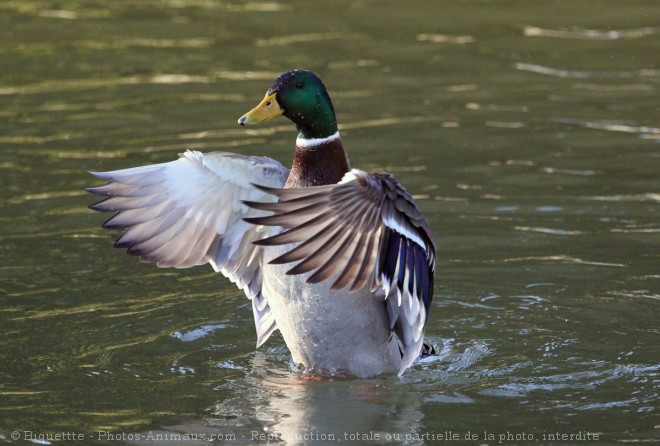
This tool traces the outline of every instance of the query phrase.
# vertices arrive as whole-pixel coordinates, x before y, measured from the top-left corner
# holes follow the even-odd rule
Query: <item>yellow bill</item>
[[[280,108],[276,98],[276,92],[271,94],[267,94],[261,102],[238,120],[239,125],[247,125],[263,123],[275,117],[282,115],[284,111]]]

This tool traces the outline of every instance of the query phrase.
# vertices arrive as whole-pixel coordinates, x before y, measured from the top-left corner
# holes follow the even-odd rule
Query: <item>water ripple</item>
[[[487,394],[523,397],[532,392],[544,391],[548,392],[563,391],[568,389],[579,390],[595,389],[615,381],[624,380],[628,382],[638,380],[640,376],[649,377],[657,376],[658,365],[639,366],[617,365],[609,369],[576,371],[571,373],[565,373],[520,379],[516,381],[502,384],[492,389],[488,389],[483,392]],[[618,407],[622,405],[627,406],[642,402],[637,398],[632,398],[624,401],[614,401],[584,404],[578,403],[566,403],[573,407],[583,410],[598,409],[614,405]],[[546,409],[552,409],[557,407],[553,406]]]
[[[562,124],[576,125],[591,129],[611,131],[611,132],[628,133],[637,134],[641,137],[650,138],[660,138],[660,127],[646,126],[635,125],[635,124],[629,121],[597,120],[586,120],[571,118],[556,117],[550,121]]]
[[[191,75],[183,73],[166,73],[150,76],[133,76],[99,79],[69,79],[47,80],[31,84],[0,87],[0,95],[16,95],[49,93],[87,90],[104,89],[117,86],[130,85],[165,84],[208,84],[220,79],[224,79],[236,81],[273,79],[279,73],[263,71],[235,71],[223,70],[210,75]]]
[[[178,331],[171,334],[172,337],[177,339],[183,342],[187,342],[194,341],[200,339],[217,330],[226,328],[226,324],[212,324],[208,325],[205,325],[198,328],[189,330],[184,332]]]
[[[510,258],[491,260],[485,260],[485,262],[493,263],[506,262],[524,262],[533,261],[550,262],[567,263],[598,266],[617,267],[627,267],[628,265],[617,263],[603,262],[591,261],[565,255],[556,255],[552,256],[533,256]]]
[[[519,62],[513,65],[515,69],[540,74],[562,78],[588,79],[593,78],[623,78],[646,77],[655,77],[660,76],[660,70],[652,69],[643,69],[627,71],[622,70],[618,71],[575,70],[558,68],[537,64]]]
[[[351,40],[355,39],[358,35],[353,33],[339,32],[327,32],[323,33],[318,33],[296,34],[257,39],[255,43],[256,46],[260,47],[283,46],[292,44],[314,42],[328,40],[347,40],[345,39]]]
[[[660,27],[647,27],[630,29],[616,30],[576,29],[571,30],[559,29],[548,29],[532,26],[526,26],[523,31],[523,35],[527,37],[544,37],[591,40],[618,40],[638,38],[653,35],[660,33]]]
[[[559,235],[563,236],[568,235],[580,235],[585,233],[583,231],[575,230],[570,230],[554,228],[537,227],[523,226],[514,226],[514,229],[518,231],[535,232],[554,235]]]
[[[416,35],[416,41],[436,43],[459,44],[465,44],[477,42],[476,41],[475,37],[470,35],[451,35],[439,34],[424,33]]]
[[[68,10],[41,10],[38,14],[39,17],[49,18],[64,19],[71,20],[78,19],[79,15],[77,12]]]
[[[582,199],[598,201],[617,202],[660,202],[660,193],[643,193],[641,194],[618,194],[614,195],[594,196],[585,196],[579,197]]]
[[[571,175],[584,176],[592,176],[596,174],[596,171],[589,169],[582,170],[576,169],[564,169],[549,167],[543,167],[539,169],[544,173],[559,174]]]

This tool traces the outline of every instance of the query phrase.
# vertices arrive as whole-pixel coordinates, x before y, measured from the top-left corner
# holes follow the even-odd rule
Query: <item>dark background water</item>
[[[200,0],[160,1],[4,1],[0,8],[0,442],[51,442],[57,433],[83,434],[85,442],[140,443],[138,435],[186,433],[228,444],[264,444],[263,434],[285,444],[315,444],[323,440],[353,444],[433,444],[450,437],[471,444],[582,444],[598,435],[598,444],[658,441],[660,377],[660,158],[660,3],[653,1],[408,1],[252,2]],[[289,371],[288,353],[279,334],[257,351],[249,300],[208,266],[185,270],[160,270],[111,248],[114,234],[98,228],[105,218],[86,209],[94,200],[81,189],[98,183],[85,171],[115,169],[171,160],[187,148],[267,155],[289,164],[295,132],[284,119],[256,129],[238,128],[236,119],[258,102],[278,73],[294,68],[312,69],[322,76],[331,94],[353,166],[392,172],[418,199],[434,230],[439,256],[436,292],[426,334],[442,353],[415,366],[403,376],[364,380],[301,380]]]

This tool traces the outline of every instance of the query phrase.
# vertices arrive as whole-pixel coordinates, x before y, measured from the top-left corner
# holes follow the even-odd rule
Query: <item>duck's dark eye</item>
[[[304,83],[302,82],[299,82],[295,83],[295,88],[300,89],[302,89],[304,87]]]

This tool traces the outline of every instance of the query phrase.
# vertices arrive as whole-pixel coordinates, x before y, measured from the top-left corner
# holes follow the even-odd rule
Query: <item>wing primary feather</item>
[[[328,256],[332,255],[332,250],[326,248],[330,245],[345,237],[347,233],[342,231],[342,227],[332,227],[333,231],[331,235],[321,248],[317,250],[305,259],[289,270],[287,272],[288,275],[294,275],[306,273],[315,269],[320,268],[327,262]],[[285,253],[282,257],[286,256],[289,253]],[[334,238],[338,236],[338,239]]]
[[[377,206],[372,206],[370,213],[365,216],[367,230],[366,231],[369,235],[365,251],[368,257],[363,263],[359,271],[351,288],[354,291],[360,289],[366,285],[370,277],[375,277],[374,272],[378,266],[380,251],[376,243],[376,239],[380,241],[383,233],[383,226],[380,219],[382,208],[382,202]]]
[[[333,225],[328,224],[321,228],[311,226],[307,229],[314,234],[294,248],[270,262],[274,264],[281,264],[301,260],[310,256],[320,249],[338,232]]]
[[[364,259],[351,287],[351,291],[356,291],[366,286],[367,286],[369,280],[374,274],[377,258],[377,253],[373,252],[375,251],[374,243],[376,239],[380,234],[377,232],[368,235],[365,247],[365,252],[367,256]],[[381,229],[377,230],[381,232]]]
[[[176,209],[169,214],[163,215],[151,221],[127,228],[116,240],[114,246],[117,248],[127,248],[133,245],[149,240],[157,234],[176,224],[183,226],[184,222],[182,218],[184,213],[183,209]]]
[[[310,215],[316,215],[318,210],[325,207],[325,203],[317,203],[315,202],[300,208],[294,209],[268,216],[244,218],[244,221],[257,225],[274,226],[295,226],[301,223],[305,216]],[[277,203],[280,205],[285,205],[282,203]]]
[[[316,224],[323,222],[326,218],[326,214],[322,214],[298,226],[294,227],[275,235],[261,239],[256,240],[252,243],[256,245],[265,246],[280,245],[303,241],[306,240],[318,231]]]
[[[133,255],[137,255],[149,258],[150,254],[171,240],[174,239],[184,226],[184,220],[173,220],[169,221],[165,221],[160,224],[158,230],[151,230],[149,236],[144,238],[144,240],[134,240],[135,244],[129,244],[127,252]],[[142,225],[147,225],[153,224],[156,222],[147,222]]]
[[[253,183],[252,184],[253,186],[260,190],[269,194],[277,196],[282,201],[294,201],[301,198],[304,199],[324,194],[329,191],[332,191],[336,186],[335,184],[301,188],[289,189],[275,188]]]
[[[362,214],[358,225],[357,226],[358,238],[350,252],[353,260],[347,264],[346,268],[342,271],[332,287],[334,289],[341,289],[350,285],[350,291],[353,292],[364,286],[364,283],[360,287],[356,286],[358,281],[366,283],[360,276],[361,272],[366,268],[368,264],[367,259],[371,259],[371,249],[373,249],[373,243],[371,243],[373,233],[378,230],[378,225],[374,217],[378,212],[378,206],[370,205]]]
[[[350,232],[344,231],[338,240],[340,245],[334,249],[326,251],[326,260],[324,264],[307,279],[307,283],[317,283],[332,277],[345,267],[350,258],[351,257],[345,255],[345,245],[350,242]]]
[[[324,253],[325,263],[306,280],[310,283],[316,283],[322,281],[339,273],[346,269],[352,259],[353,250],[347,248],[350,245],[355,237],[355,230],[349,229],[354,227],[357,220],[363,220],[365,216],[369,213],[368,204],[366,210],[364,209],[365,205],[362,201],[355,200],[349,202],[339,213],[337,220],[342,222],[338,226],[342,233],[337,240],[329,239],[317,252]]]
[[[348,262],[345,268],[341,272],[331,287],[333,289],[342,289],[354,283],[357,275],[361,269],[366,255],[365,249],[366,247],[365,240],[369,236],[365,233],[361,231],[356,240],[354,238],[353,248],[348,250],[352,255],[351,262]]]

